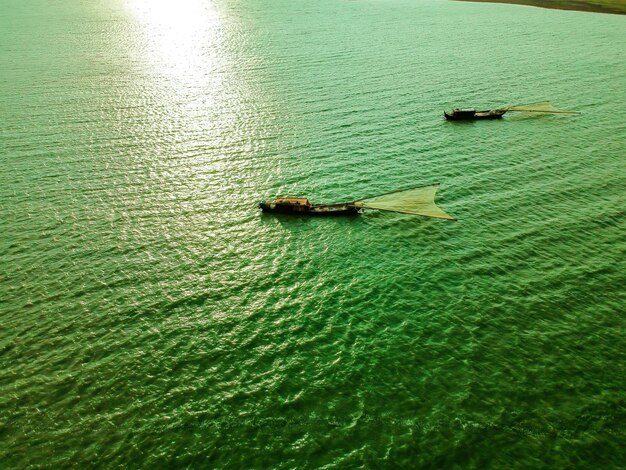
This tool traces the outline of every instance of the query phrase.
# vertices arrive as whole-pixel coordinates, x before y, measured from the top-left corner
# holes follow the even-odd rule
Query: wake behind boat
[[[298,197],[282,197],[271,200],[262,201],[259,205],[263,212],[267,212],[298,215],[357,215],[364,209],[373,209],[417,215],[428,217],[452,220],[457,220],[445,212],[435,204],[435,195],[440,185],[436,184],[390,192],[349,202],[330,204],[312,204],[308,198]]]

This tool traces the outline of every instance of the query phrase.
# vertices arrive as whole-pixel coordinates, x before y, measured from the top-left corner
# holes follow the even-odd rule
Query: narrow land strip
[[[577,0],[458,0],[461,1],[469,1],[526,5],[547,8],[567,10],[573,10],[602,13],[619,14],[626,14],[626,0],[597,0],[593,1]]]

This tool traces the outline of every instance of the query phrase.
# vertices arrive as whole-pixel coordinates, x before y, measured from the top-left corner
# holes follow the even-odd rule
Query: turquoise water
[[[381,467],[468,468],[613,468],[625,465],[626,377],[624,150],[626,142],[626,17],[505,5],[416,0],[289,0],[86,1],[3,0],[0,10],[0,459],[2,468],[89,466],[200,466],[220,468],[377,468]],[[259,214],[258,200],[288,193],[331,203],[440,181],[439,205],[459,219],[457,223],[372,211],[355,218],[310,219]],[[582,112],[576,116],[507,114],[500,122],[446,123],[441,111],[458,106],[495,107],[543,100]]]

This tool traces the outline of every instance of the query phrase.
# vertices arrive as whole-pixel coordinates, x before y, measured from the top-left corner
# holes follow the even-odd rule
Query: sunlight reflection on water
[[[213,73],[217,65],[217,59],[220,43],[220,16],[213,3],[196,0],[187,0],[182,2],[135,0],[129,0],[128,6],[143,29],[141,53],[150,64],[154,73],[161,79],[166,78],[182,93],[191,87],[196,89],[208,83],[216,95],[221,82],[221,74]]]

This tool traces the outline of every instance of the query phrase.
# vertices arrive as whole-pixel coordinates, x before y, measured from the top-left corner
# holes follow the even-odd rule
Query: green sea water
[[[626,17],[508,5],[418,0],[107,0],[0,0],[0,468],[126,467],[299,468],[613,468],[626,467],[626,224],[625,220],[626,68]],[[317,202],[337,202],[439,181],[438,202],[458,223],[373,211],[351,218],[315,218],[261,215],[257,201],[279,195],[306,196]],[[442,111],[454,107],[490,108],[544,100],[581,113],[575,116],[507,114],[501,121],[446,123]]]

